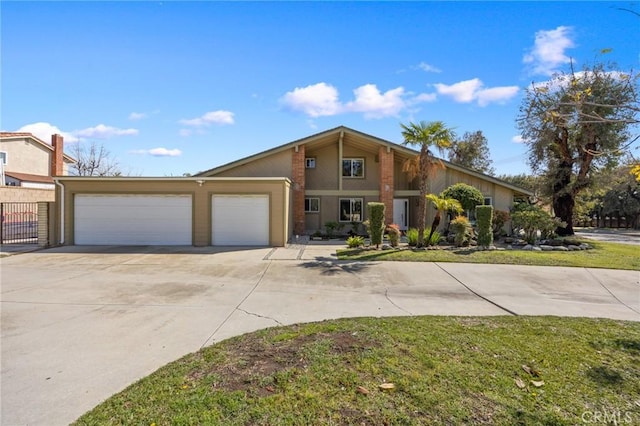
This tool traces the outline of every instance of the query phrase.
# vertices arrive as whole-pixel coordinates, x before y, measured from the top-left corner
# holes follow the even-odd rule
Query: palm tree
[[[429,176],[434,170],[437,165],[443,166],[442,162],[434,157],[431,148],[435,147],[442,156],[444,150],[450,146],[455,136],[453,130],[449,128],[441,121],[437,121],[429,122],[421,121],[418,123],[411,122],[407,125],[401,123],[404,145],[419,146],[421,151],[416,158],[406,161],[402,170],[409,174],[410,179],[417,176],[419,180],[419,188],[420,194],[418,206],[418,238],[417,247],[424,247],[424,233],[426,217],[426,200],[428,181]]]
[[[429,200],[437,211],[432,223],[430,232],[427,241],[429,243],[433,234],[439,225],[441,220],[442,215],[449,212],[460,213],[463,211],[463,207],[457,199],[451,198],[447,198],[433,194],[426,195],[426,200]]]

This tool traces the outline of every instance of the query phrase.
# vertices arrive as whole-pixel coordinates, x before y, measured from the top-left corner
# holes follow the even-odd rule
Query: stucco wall
[[[46,176],[50,176],[50,158],[53,152],[46,148],[21,139],[13,140],[7,140],[0,141],[0,151],[7,151],[7,163],[5,166],[5,171],[10,172],[15,172]]]
[[[10,186],[0,186],[0,202],[51,202],[55,201],[55,191],[52,189],[48,190],[35,188],[29,188]]]
[[[277,180],[254,179],[250,180],[217,179],[213,178],[205,179],[203,185],[199,186],[194,178],[147,179],[143,178],[111,179],[107,178],[97,179],[78,179],[69,178],[61,180],[64,185],[64,244],[74,244],[74,195],[79,194],[188,194],[192,196],[193,216],[193,245],[198,246],[211,245],[211,199],[214,194],[268,194],[270,199],[270,233],[269,240],[271,246],[284,246],[290,237],[289,218],[289,181],[285,179]],[[58,200],[62,198],[58,188],[56,192]],[[63,204],[58,202],[58,206]]]
[[[219,173],[214,176],[218,177],[283,177],[292,178],[292,167],[291,150],[287,150],[282,152],[276,153],[250,162]]]

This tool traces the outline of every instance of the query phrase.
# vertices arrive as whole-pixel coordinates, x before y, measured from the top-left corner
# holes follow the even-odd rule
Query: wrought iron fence
[[[0,203],[0,244],[7,244],[16,243],[25,244],[37,244],[38,240],[38,203],[32,203],[11,202],[7,203]]]

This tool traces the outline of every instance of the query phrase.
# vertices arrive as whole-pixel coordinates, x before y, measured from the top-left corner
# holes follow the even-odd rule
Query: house
[[[46,143],[30,133],[10,132],[0,132],[0,202],[19,202],[54,201],[55,197],[53,176],[67,175],[69,164],[73,164],[75,160],[63,152],[63,138],[59,135],[53,135],[51,144]]]
[[[292,181],[292,214],[293,230],[296,235],[310,234],[323,229],[325,223],[333,221],[345,225],[345,231],[367,219],[366,204],[373,201],[384,202],[387,223],[397,223],[402,231],[417,225],[417,209],[419,193],[417,178],[410,179],[403,169],[403,164],[418,155],[418,151],[345,127],[341,126],[272,149],[198,174],[202,177],[286,177]],[[485,195],[485,203],[493,205],[496,210],[509,210],[515,199],[533,196],[531,192],[495,178],[443,160],[443,165],[429,181],[429,193],[439,193],[450,185],[462,182],[478,188]],[[429,207],[427,223],[431,221],[436,212]]]
[[[337,127],[189,177],[90,177],[64,176],[56,177],[57,242],[63,244],[112,245],[283,246],[296,235],[310,234],[324,228],[326,222],[333,221],[344,224],[347,231],[360,224],[367,219],[366,202],[377,201],[385,202],[388,223],[395,222],[403,229],[416,225],[419,192],[416,180],[408,178],[402,170],[404,162],[416,156],[417,152],[400,145],[344,127]],[[479,188],[485,195],[486,201],[501,210],[508,210],[515,198],[533,195],[527,191],[486,175],[443,161],[444,167],[430,180],[430,192],[439,192],[453,183],[464,182]]]

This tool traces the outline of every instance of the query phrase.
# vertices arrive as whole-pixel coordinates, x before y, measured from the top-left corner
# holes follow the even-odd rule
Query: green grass
[[[162,368],[109,399],[79,419],[78,425],[113,424],[163,425],[210,424],[239,425],[361,425],[447,425],[470,424],[512,425],[575,425],[597,412],[619,413],[620,419],[631,418],[634,424],[640,424],[640,323],[594,319],[542,317],[403,317],[349,319],[268,329],[231,339],[189,355]],[[385,391],[378,387],[383,383],[394,383],[395,391]]]
[[[506,264],[603,268],[631,270],[640,270],[639,246],[594,241],[590,240],[587,242],[595,249],[580,251],[558,252],[540,252],[517,250],[492,251],[454,250],[429,250],[425,251],[397,250],[376,251],[360,249],[352,249],[338,250],[337,255],[340,260],[381,261],[449,262],[471,263]]]

